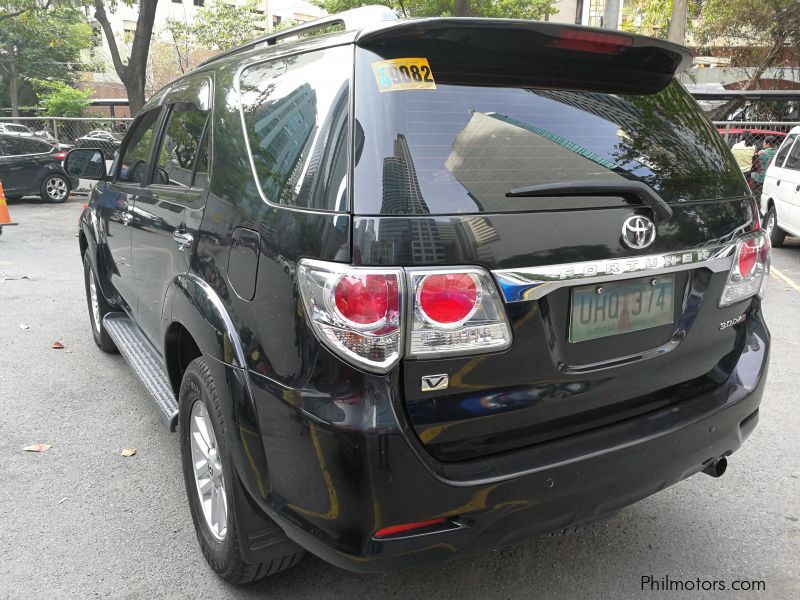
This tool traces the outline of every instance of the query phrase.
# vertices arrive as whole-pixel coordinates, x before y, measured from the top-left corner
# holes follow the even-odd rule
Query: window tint
[[[800,170],[800,143],[796,142],[789,153],[785,162],[784,167],[785,168],[796,170]]]
[[[155,109],[145,113],[135,124],[127,139],[127,143],[119,166],[118,181],[135,183],[146,184],[150,171],[150,154],[156,127],[160,113],[160,109]]]
[[[783,162],[785,158],[791,149],[795,139],[798,138],[796,134],[787,136],[786,140],[780,148],[773,162],[773,164],[779,167],[783,166]]]
[[[23,137],[15,138],[8,137],[3,139],[3,144],[5,155],[22,155],[42,153],[49,153],[52,149],[51,145],[41,141]]]
[[[269,202],[326,210],[346,210],[346,187],[349,80],[352,61],[352,48],[343,46],[289,57],[251,67],[242,72],[240,84],[245,131],[253,163],[262,192]]]
[[[619,94],[533,87],[514,81],[499,80],[484,84],[488,76],[481,70],[436,71],[436,52],[428,53],[436,88],[381,91],[372,66],[388,58],[360,48],[356,52],[356,99],[354,209],[358,214],[440,214],[525,211],[542,206],[540,199],[505,197],[508,190],[535,185],[586,180],[609,182],[635,180],[646,182],[668,202],[676,202],[745,196],[748,191],[721,135],[711,126],[687,91],[675,80],[655,94]]]
[[[189,187],[191,186],[194,165],[203,132],[208,115],[208,111],[201,111],[192,103],[179,103],[173,105],[159,154],[158,169],[154,182]]]
[[[192,185],[198,188],[207,189],[209,179],[208,170],[209,147],[211,135],[209,127],[206,132],[200,147],[196,162],[194,181]]]

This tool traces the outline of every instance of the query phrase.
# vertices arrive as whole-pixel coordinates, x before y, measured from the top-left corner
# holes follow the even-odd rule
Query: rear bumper
[[[661,410],[552,444],[548,443],[494,457],[456,463],[440,463],[425,453],[400,414],[396,376],[379,377],[348,370],[348,390],[357,380],[364,392],[360,398],[337,398],[336,389],[342,371],[326,371],[325,360],[318,361],[315,374],[302,390],[281,389],[265,378],[251,374],[251,391],[263,448],[245,443],[248,449],[239,448],[235,462],[252,507],[273,517],[294,541],[329,562],[352,571],[377,572],[464,556],[584,522],[612,513],[696,473],[715,458],[735,452],[755,427],[767,371],[770,336],[757,309],[742,329],[744,349],[735,364],[720,370],[729,373],[715,390],[688,398]],[[453,517],[460,526],[451,530],[390,540],[374,540],[373,533],[380,528],[438,518]]]

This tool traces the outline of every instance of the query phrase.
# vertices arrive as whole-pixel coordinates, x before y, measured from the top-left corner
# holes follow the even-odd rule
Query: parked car
[[[203,555],[220,576],[240,584],[297,564],[305,549],[342,568],[371,573],[459,557],[601,518],[698,472],[718,476],[757,423],[771,345],[759,296],[769,268],[769,244],[756,205],[727,146],[674,75],[692,63],[690,51],[661,40],[545,22],[446,18],[397,20],[389,9],[371,6],[278,32],[212,58],[152,96],[132,124],[108,175],[100,150],[72,149],[65,163],[70,173],[99,180],[80,219],[79,235],[92,333],[101,350],[122,352],[151,394],[170,428],[178,432],[188,503]],[[344,22],[344,30],[309,38],[308,33]]]
[[[47,129],[41,129],[43,130],[38,130],[33,133],[33,136],[39,139],[41,139],[54,146],[61,151],[65,151],[75,147],[74,144],[70,144],[59,142],[55,136]]]
[[[27,127],[23,125],[15,123],[0,123],[0,134],[23,136],[29,137],[34,135],[32,131]]]
[[[44,200],[52,202],[63,202],[68,198],[70,191],[78,186],[78,179],[68,176],[61,166],[66,154],[58,151],[54,146],[36,138],[5,134],[0,134],[0,179],[6,196],[10,199],[16,199],[28,195],[38,195]]]
[[[120,139],[112,133],[104,130],[92,130],[84,136],[80,137],[75,140],[75,147],[82,148],[97,148],[101,150],[107,160],[112,160],[119,149],[120,145]]]
[[[800,134],[800,125],[792,129],[779,148],[765,175],[761,197],[761,211],[764,216],[764,227],[770,237],[773,247],[782,245],[787,235],[800,236],[800,143],[796,142]]]

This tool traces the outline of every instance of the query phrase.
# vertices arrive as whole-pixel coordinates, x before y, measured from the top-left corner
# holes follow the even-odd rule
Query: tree
[[[668,40],[675,43],[684,44],[689,4],[688,0],[674,0],[672,8],[668,32]]]
[[[785,50],[800,47],[800,2],[796,0],[705,0],[702,10],[702,21],[698,30],[699,40],[703,46],[708,48],[722,45],[733,48],[734,59],[755,61],[754,67],[742,89],[753,89],[768,69],[781,63]],[[741,104],[742,100],[733,100],[712,111],[711,118],[719,118]]]
[[[151,41],[153,32],[156,8],[158,0],[138,0],[139,10],[136,27],[127,62],[123,62],[119,46],[112,30],[104,5],[104,0],[94,0],[95,16],[101,27],[106,38],[114,67],[127,92],[131,114],[136,115],[145,103],[146,72]],[[111,0],[111,7],[116,7],[116,0]],[[135,0],[125,0],[131,3]]]
[[[528,19],[541,19],[558,11],[553,0],[377,0],[312,0],[312,2],[330,13],[338,12],[369,4],[380,4],[390,7],[399,13],[415,17],[438,16],[451,16],[464,17],[468,16],[483,17],[494,17]]]
[[[167,27],[171,34],[179,54],[189,47],[197,47],[213,50],[223,51],[242,44],[264,34],[264,30],[253,15],[259,6],[258,0],[250,0],[244,4],[236,6],[217,1],[198,9],[192,24],[172,19],[167,21]]]
[[[85,23],[81,11],[67,3],[52,4],[34,2],[30,0],[14,0],[3,5],[3,11],[0,15],[0,72],[5,80],[13,116],[18,116],[20,88],[36,79],[74,83],[81,68],[80,51],[91,46],[91,28]]]
[[[40,104],[44,107],[46,116],[63,117],[81,117],[83,111],[90,103],[91,90],[82,90],[61,82],[38,81],[33,84],[39,89]]]

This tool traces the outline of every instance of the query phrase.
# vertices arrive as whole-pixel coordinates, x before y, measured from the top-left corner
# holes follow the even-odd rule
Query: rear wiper
[[[506,197],[533,197],[556,196],[607,195],[629,195],[634,196],[652,208],[656,217],[660,220],[669,219],[673,213],[671,207],[649,186],[643,182],[626,180],[608,181],[584,180],[535,185],[512,189],[505,194]]]

